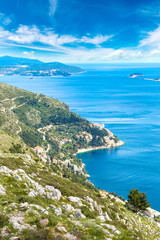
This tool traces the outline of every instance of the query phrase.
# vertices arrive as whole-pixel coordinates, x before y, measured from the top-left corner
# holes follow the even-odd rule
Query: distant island
[[[66,65],[59,62],[53,62],[45,63],[41,61],[34,59],[24,58],[20,58],[8,56],[2,56],[4,57],[0,57],[0,76],[27,76],[31,77],[34,76],[70,76],[75,73],[80,73],[85,71],[79,67]]]
[[[145,80],[158,81],[160,81],[160,77],[158,77],[153,79],[147,78],[145,78]]]
[[[145,75],[141,73],[132,73],[134,74],[130,74],[129,77],[130,78],[143,77]]]

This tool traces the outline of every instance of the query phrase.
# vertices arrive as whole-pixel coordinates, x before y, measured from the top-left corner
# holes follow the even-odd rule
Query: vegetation
[[[110,137],[106,129],[100,129],[71,111],[67,105],[55,99],[49,98],[41,94],[35,94],[0,83],[0,105],[1,109],[0,126],[0,136],[2,140],[0,143],[0,167],[5,166],[9,168],[9,174],[4,171],[0,172],[0,235],[0,239],[7,240],[12,236],[18,237],[23,240],[36,240],[40,239],[45,240],[63,240],[66,232],[70,234],[66,239],[88,240],[123,239],[129,240],[133,239],[150,240],[156,240],[159,233],[159,226],[152,220],[141,214],[137,214],[127,209],[123,198],[119,199],[116,193],[111,193],[102,198],[102,192],[87,180],[85,171],[81,160],[76,158],[76,153],[79,148],[94,146],[104,146],[106,137],[117,142],[118,138],[114,136]],[[131,190],[128,202],[129,206],[133,205],[135,211],[138,201],[138,209],[148,206],[145,195],[142,193],[134,194]],[[46,189],[46,185],[53,186],[56,192],[61,191],[61,199],[47,197],[51,195]],[[27,226],[26,229],[17,229],[10,220],[16,221],[18,217],[18,227]],[[41,226],[40,221],[44,219],[48,220],[47,226]],[[73,202],[69,197],[76,197],[80,203]],[[134,196],[138,196],[135,206],[133,204]],[[65,206],[68,206],[71,210],[67,212]],[[42,157],[46,155],[45,162]],[[57,215],[56,210],[61,212]],[[154,220],[159,221],[158,217]],[[39,153],[37,149],[41,149]]]
[[[128,195],[128,200],[129,198],[128,203],[130,204],[134,207],[134,211],[136,212],[140,210],[145,210],[148,206],[149,208],[150,204],[147,200],[146,198],[146,194],[138,191],[138,189],[136,189],[132,188],[132,189]]]

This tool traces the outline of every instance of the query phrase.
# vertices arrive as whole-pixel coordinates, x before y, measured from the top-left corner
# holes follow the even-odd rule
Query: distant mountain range
[[[84,72],[84,70],[78,67],[66,65],[59,62],[53,62],[45,63],[36,59],[22,58],[13,57],[9,56],[2,56],[4,57],[0,57],[0,75],[3,76],[15,75],[28,76],[60,76],[58,75],[65,76],[69,76],[72,74],[77,73]]]

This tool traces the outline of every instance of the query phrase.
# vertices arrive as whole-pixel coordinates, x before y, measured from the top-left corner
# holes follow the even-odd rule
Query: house
[[[94,123],[93,125],[101,130],[104,129],[105,125],[104,127],[104,124]]]
[[[33,149],[36,153],[40,154],[44,152],[43,148],[39,146],[37,146]]]
[[[59,161],[58,160],[53,158],[52,161],[52,163],[56,163],[55,164]]]

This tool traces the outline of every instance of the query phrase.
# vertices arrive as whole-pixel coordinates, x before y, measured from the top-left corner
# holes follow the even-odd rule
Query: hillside
[[[24,58],[20,58],[8,56],[2,56],[4,57],[0,57],[0,75],[5,76],[17,75],[26,76],[57,76],[61,75],[64,76],[69,76],[74,73],[78,73],[83,72],[83,69],[82,69],[78,67],[66,65],[58,62],[53,62],[45,63],[41,61],[34,59]]]
[[[88,175],[84,168],[84,164],[76,156],[78,149],[101,147],[114,147],[124,144],[117,137],[101,125],[93,124],[70,111],[68,106],[60,101],[43,95],[33,93],[4,84],[0,83],[0,164],[0,227],[1,235],[0,239],[23,240],[36,240],[40,239],[49,240],[55,239],[84,240],[95,239],[99,240],[108,239],[119,239],[123,240],[140,239],[160,239],[159,235],[160,229],[159,224],[152,219],[146,216],[141,211],[137,214],[131,211],[127,206],[124,200],[105,191],[100,191],[91,183],[87,179]]]

